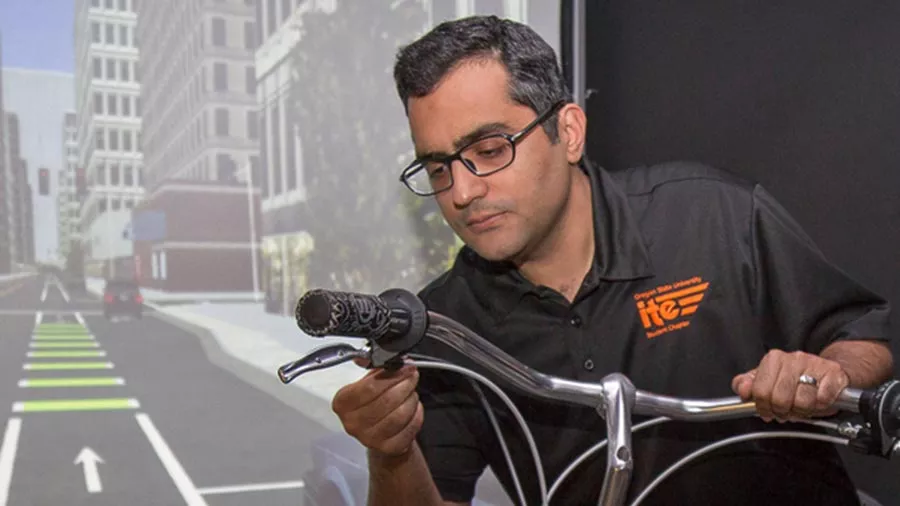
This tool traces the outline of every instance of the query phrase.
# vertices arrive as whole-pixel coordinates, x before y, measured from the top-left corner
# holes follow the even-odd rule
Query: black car
[[[136,281],[130,280],[107,280],[105,285],[103,298],[104,310],[104,316],[109,319],[116,315],[128,315],[138,319],[142,317],[144,300]]]

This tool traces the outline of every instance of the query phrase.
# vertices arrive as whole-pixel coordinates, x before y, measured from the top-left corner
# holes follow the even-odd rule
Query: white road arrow
[[[104,462],[101,457],[88,447],[84,447],[80,452],[76,458],[73,464],[82,464],[83,466],[87,491],[90,493],[98,493],[102,491],[102,486],[97,465]]]

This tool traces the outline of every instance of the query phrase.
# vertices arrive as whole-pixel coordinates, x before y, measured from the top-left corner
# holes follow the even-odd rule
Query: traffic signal
[[[39,195],[44,196],[49,195],[49,188],[50,184],[49,177],[49,170],[45,168],[41,168],[39,171]]]

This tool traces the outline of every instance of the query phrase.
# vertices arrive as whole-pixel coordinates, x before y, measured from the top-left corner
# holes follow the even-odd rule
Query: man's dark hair
[[[514,102],[530,107],[538,115],[560,100],[572,100],[559,67],[555,52],[536,32],[526,25],[494,16],[474,16],[441,23],[419,39],[399,50],[394,67],[394,77],[400,98],[407,111],[409,97],[421,97],[431,93],[447,73],[468,61],[483,59],[493,59],[503,64],[509,76],[509,95]],[[556,142],[558,138],[556,115],[542,125],[552,142]]]

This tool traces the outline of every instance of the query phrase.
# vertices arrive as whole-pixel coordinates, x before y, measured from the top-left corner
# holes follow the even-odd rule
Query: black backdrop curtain
[[[787,2],[698,0],[653,2],[586,0],[588,152],[592,159],[610,170],[680,159],[699,160],[761,182],[794,215],[830,259],[893,303],[894,355],[900,361],[900,177],[900,1],[798,0]],[[857,483],[886,505],[900,504],[900,463],[843,452]],[[571,85],[571,1],[562,2],[562,60]]]

